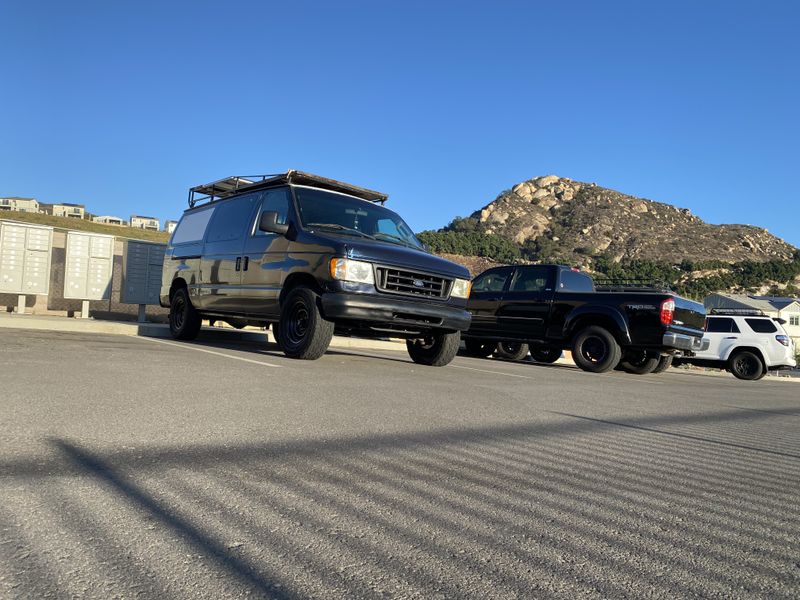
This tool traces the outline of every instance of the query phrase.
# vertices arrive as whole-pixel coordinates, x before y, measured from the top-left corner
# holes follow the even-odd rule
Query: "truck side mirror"
[[[261,215],[259,221],[259,230],[265,232],[272,233],[276,233],[284,236],[289,230],[289,225],[284,223],[277,223],[279,214],[275,211],[264,211]]]

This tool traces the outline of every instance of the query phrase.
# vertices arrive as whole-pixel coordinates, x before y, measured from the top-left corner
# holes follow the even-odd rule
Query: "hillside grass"
[[[89,220],[13,211],[0,211],[0,220],[7,220],[23,222],[33,224],[51,226],[58,229],[72,230],[111,235],[117,237],[143,240],[162,243],[166,243],[170,235],[163,231],[155,232],[131,227],[107,225],[93,222]]]

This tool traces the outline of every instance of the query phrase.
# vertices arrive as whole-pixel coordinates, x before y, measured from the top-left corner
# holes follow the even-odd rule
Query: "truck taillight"
[[[674,299],[667,299],[662,301],[660,309],[660,320],[663,325],[668,325],[672,324],[674,318],[675,304]]]

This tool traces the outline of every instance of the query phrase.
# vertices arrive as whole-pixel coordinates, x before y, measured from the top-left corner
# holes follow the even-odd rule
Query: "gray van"
[[[470,274],[464,267],[428,253],[401,217],[385,207],[386,194],[298,171],[291,170],[279,175],[232,177],[190,189],[188,208],[172,235],[165,255],[160,304],[170,308],[169,323],[173,338],[187,340],[197,337],[203,318],[228,321],[235,326],[272,324],[276,339],[287,357],[315,360],[325,353],[334,332],[365,337],[398,337],[406,339],[409,354],[416,363],[439,366],[449,363],[458,351],[461,332],[469,328],[471,318],[465,307],[470,289]]]

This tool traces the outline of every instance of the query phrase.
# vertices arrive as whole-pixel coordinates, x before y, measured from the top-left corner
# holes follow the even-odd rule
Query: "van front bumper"
[[[430,329],[441,329],[453,331],[465,331],[470,327],[471,315],[463,308],[445,305],[438,305],[368,294],[326,293],[321,295],[322,311],[327,320],[344,320],[361,322],[375,326],[385,325],[390,326],[406,326]]]
[[[709,348],[710,341],[705,338],[686,335],[672,332],[668,332],[663,335],[662,344],[666,347],[693,352],[703,352]]]

